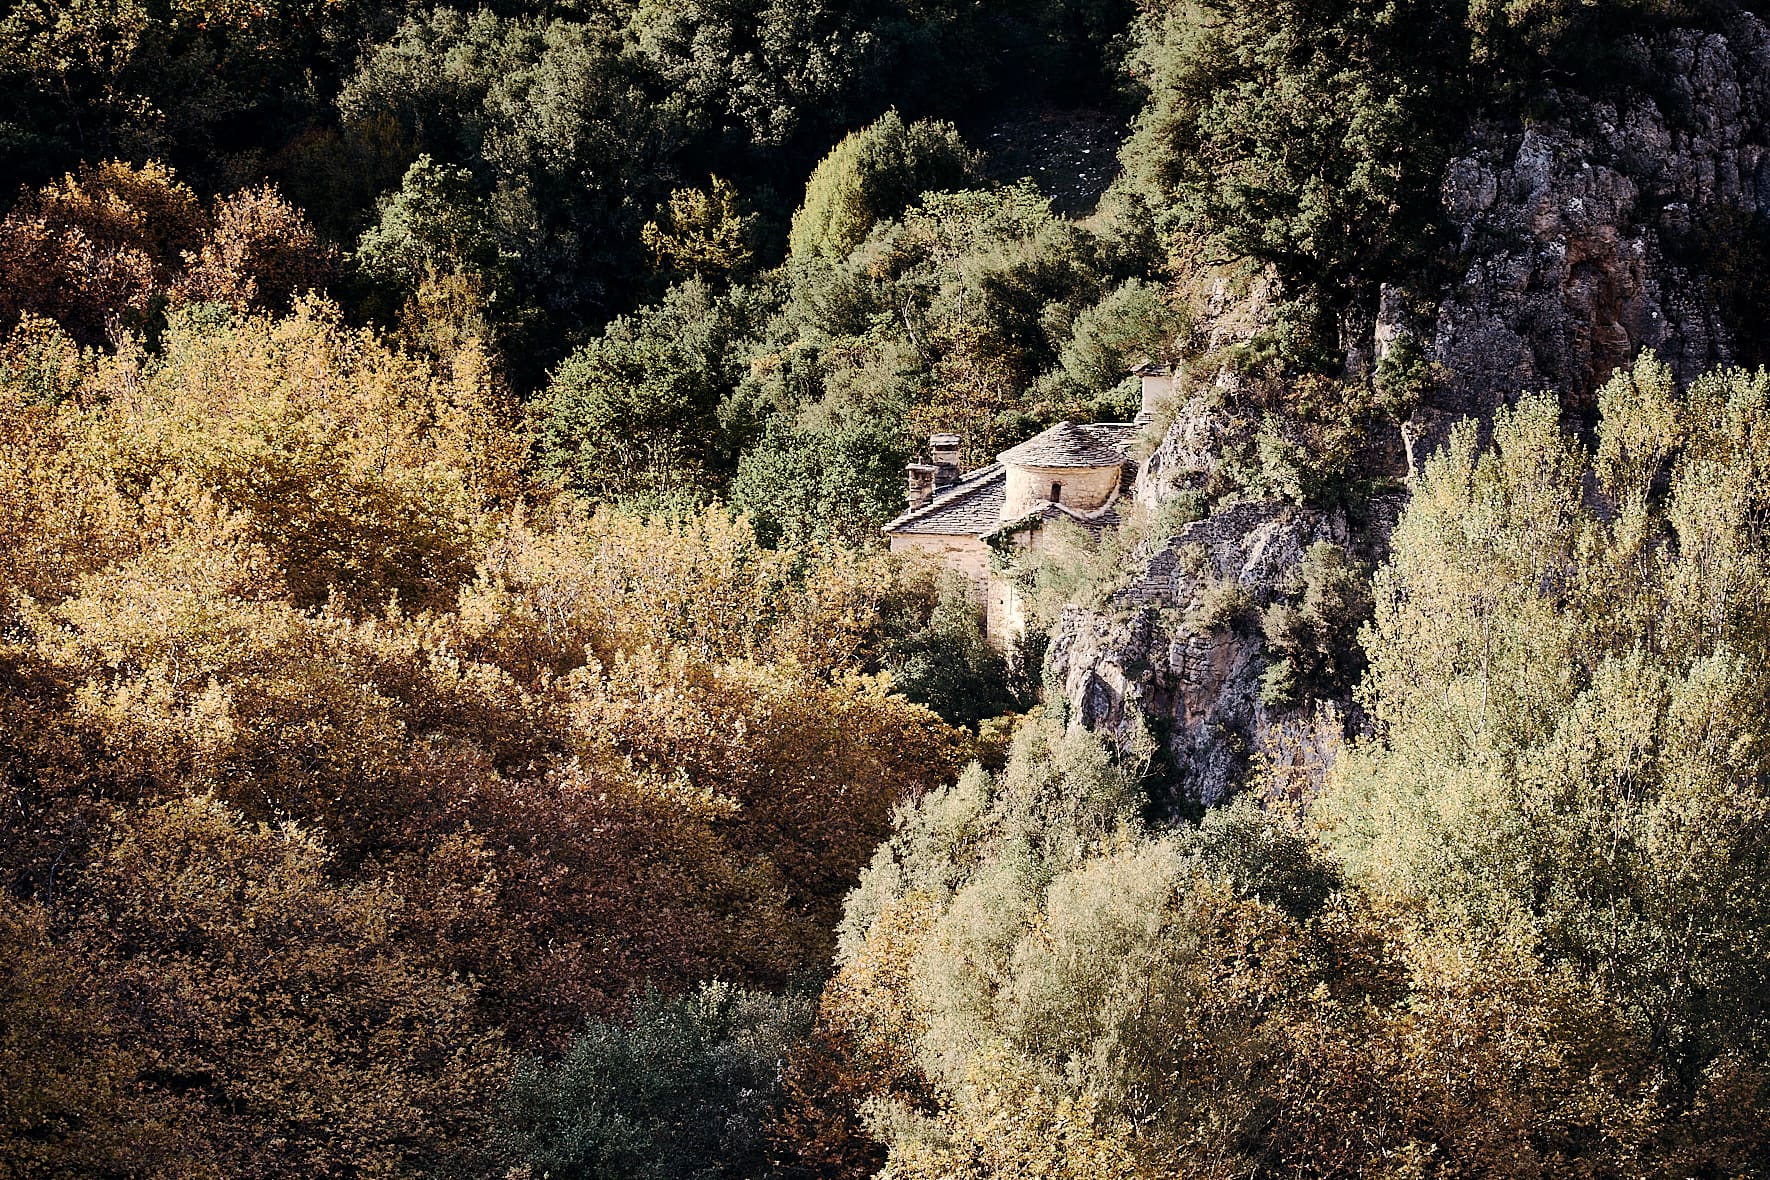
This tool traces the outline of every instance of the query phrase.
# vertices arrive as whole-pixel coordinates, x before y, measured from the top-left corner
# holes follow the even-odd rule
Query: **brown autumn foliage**
[[[642,658],[620,661],[574,700],[572,723],[587,757],[619,758],[652,775],[674,774],[737,805],[741,819],[732,830],[735,846],[743,855],[771,861],[780,874],[810,962],[827,957],[844,895],[873,851],[896,803],[932,788],[956,772],[961,751],[952,731],[930,713],[912,718],[876,682],[862,677],[834,684],[782,673],[777,666],[749,664],[710,666],[678,658],[665,662],[649,651]]]
[[[327,286],[336,271],[336,251],[321,242],[307,218],[270,186],[244,190],[206,205],[167,166],[151,161],[140,168],[115,160],[85,165],[38,190],[24,192],[0,225],[0,327],[10,327],[28,315],[51,319],[81,345],[121,344],[128,332],[144,328],[169,302],[214,301],[242,310],[254,306],[286,310],[298,295]]]
[[[249,305],[172,311],[153,353],[126,336],[114,352],[92,352],[46,318],[22,318],[0,349],[0,881],[0,1107],[22,1148],[0,1175],[375,1176],[485,1174],[488,1120],[516,1050],[557,1050],[591,1017],[617,1016],[644,989],[683,990],[711,977],[767,986],[822,967],[838,903],[900,803],[952,774],[965,749],[956,732],[870,675],[888,613],[919,592],[880,559],[843,552],[771,552],[720,510],[671,522],[589,511],[528,482],[520,424],[483,351],[471,340],[443,358],[410,357],[305,296],[280,317]]]
[[[138,249],[154,263],[157,280],[168,281],[184,252],[196,248],[211,224],[197,195],[165,165],[152,160],[139,168],[114,160],[85,164],[34,193],[27,194],[17,209],[54,225],[79,231],[86,239],[107,249]]]
[[[506,1066],[501,1034],[477,1017],[471,982],[425,965],[398,936],[403,902],[392,881],[340,878],[322,841],[291,823],[275,826],[247,823],[214,799],[189,796],[119,817],[81,874],[79,912],[69,920],[68,943],[99,971],[121,1042],[138,1055],[135,1085],[156,1098],[155,1110],[179,1130],[189,1174],[337,1176],[410,1173],[471,1159],[485,1132],[484,1091],[498,1083]]]
[[[284,311],[299,294],[324,288],[336,273],[335,251],[322,244],[305,215],[284,199],[273,186],[266,184],[254,189],[245,189],[215,203],[209,229],[196,251],[183,253],[184,271],[168,292],[175,301],[218,302],[242,309],[255,305]]]
[[[53,320],[82,343],[97,345],[146,320],[156,291],[153,260],[142,250],[127,246],[108,246],[91,240],[78,227],[58,225],[16,210],[0,223],[0,320],[11,322],[29,313]]]
[[[135,1083],[143,1067],[140,1056],[120,1038],[102,981],[76,951],[52,933],[50,910],[0,891],[0,1078],[0,1117],[6,1128],[5,1151],[0,1153],[0,1177],[170,1174],[180,1146],[178,1132],[157,1119],[153,1097]]]

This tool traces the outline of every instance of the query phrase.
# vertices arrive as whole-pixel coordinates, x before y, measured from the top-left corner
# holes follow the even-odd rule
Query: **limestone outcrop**
[[[1770,31],[1754,14],[1740,13],[1720,32],[1672,31],[1635,45],[1642,77],[1621,97],[1604,101],[1566,93],[1553,98],[1554,117],[1523,125],[1477,124],[1465,153],[1451,163],[1442,182],[1442,207],[1456,235],[1456,278],[1426,322],[1409,325],[1400,300],[1385,299],[1377,317],[1376,350],[1401,329],[1418,332],[1445,379],[1416,422],[1420,437],[1436,441],[1456,418],[1486,415],[1522,390],[1553,390],[1582,418],[1592,391],[1644,347],[1653,347],[1683,380],[1717,364],[1760,359],[1741,349],[1740,325],[1729,322],[1726,268],[1738,265],[1740,235],[1770,212]]]
[[[1324,540],[1368,558],[1360,533],[1387,535],[1387,527],[1354,529],[1343,514],[1269,502],[1242,501],[1223,508],[1140,556],[1134,576],[1099,611],[1067,608],[1055,629],[1046,664],[1061,686],[1072,722],[1128,742],[1136,725],[1146,724],[1162,746],[1162,804],[1174,810],[1221,802],[1236,790],[1251,757],[1260,756],[1290,764],[1320,763],[1323,717],[1317,701],[1273,709],[1261,700],[1261,679],[1269,663],[1259,621],[1260,611],[1278,598],[1311,545]],[[1377,506],[1391,523],[1399,503],[1391,500]]]
[[[1719,32],[1672,30],[1635,45],[1640,77],[1610,98],[1551,93],[1534,121],[1478,122],[1442,179],[1441,198],[1451,241],[1452,280],[1434,293],[1385,288],[1376,306],[1350,315],[1349,373],[1370,372],[1400,336],[1412,335],[1435,365],[1436,382],[1401,433],[1407,450],[1360,460],[1370,476],[1403,477],[1464,417],[1484,419],[1526,390],[1554,390],[1576,426],[1592,416],[1591,396],[1615,368],[1651,346],[1686,380],[1718,364],[1770,360],[1760,325],[1742,325],[1730,300],[1741,269],[1770,263],[1770,31],[1754,14],[1740,13]],[[1261,756],[1305,771],[1323,764],[1340,730],[1358,724],[1351,700],[1303,700],[1276,710],[1261,701],[1261,680],[1270,660],[1257,619],[1311,544],[1328,539],[1371,564],[1382,559],[1402,497],[1375,503],[1359,522],[1294,505],[1230,500],[1152,552],[1141,552],[1104,610],[1067,609],[1055,630],[1047,659],[1074,722],[1125,739],[1141,717],[1165,749],[1169,806],[1217,803],[1240,786],[1250,758]],[[1177,496],[1238,495],[1223,469],[1225,455],[1246,443],[1251,421],[1232,412],[1235,379],[1226,373],[1175,408],[1139,475],[1137,498],[1150,507]],[[1275,293],[1267,277],[1235,299],[1220,288],[1201,324],[1210,350],[1248,338],[1265,323]],[[1239,607],[1222,618],[1204,608],[1239,586]]]

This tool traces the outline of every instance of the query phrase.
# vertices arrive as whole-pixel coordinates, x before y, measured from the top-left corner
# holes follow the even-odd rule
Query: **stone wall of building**
[[[888,549],[892,554],[921,556],[945,569],[960,573],[970,582],[973,596],[984,616],[985,632],[994,638],[1006,628],[1005,606],[999,604],[992,572],[992,549],[976,536],[936,534],[905,534],[891,536]]]
[[[1002,517],[1005,521],[1016,520],[1030,512],[1039,504],[1051,500],[1053,485],[1061,485],[1060,503],[1081,511],[1091,511],[1105,505],[1118,490],[1122,467],[1118,465],[1099,468],[1052,468],[1009,465],[1007,469],[1006,496]]]

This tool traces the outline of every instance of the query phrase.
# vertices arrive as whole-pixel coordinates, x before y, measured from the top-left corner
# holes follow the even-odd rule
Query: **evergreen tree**
[[[974,179],[977,160],[950,124],[921,121],[907,124],[894,109],[867,128],[845,137],[817,167],[807,184],[804,202],[794,216],[789,246],[795,259],[844,259],[878,223],[897,218],[925,192],[960,189]]]

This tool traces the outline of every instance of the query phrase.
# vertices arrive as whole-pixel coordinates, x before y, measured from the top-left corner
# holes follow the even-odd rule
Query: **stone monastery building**
[[[1024,614],[1015,585],[1005,576],[999,556],[1039,548],[1048,522],[1067,519],[1097,536],[1120,523],[1119,503],[1133,491],[1140,465],[1129,454],[1130,444],[1153,418],[1153,408],[1173,396],[1176,373],[1169,365],[1146,360],[1131,371],[1141,382],[1141,407],[1135,421],[1127,423],[1059,424],[998,455],[994,463],[965,474],[957,466],[962,439],[955,434],[933,434],[929,440],[930,461],[907,466],[908,510],[884,527],[891,553],[923,553],[970,579],[989,640],[1004,651],[1024,628]]]
[[[1169,365],[1145,361],[1131,372],[1141,380],[1141,408],[1134,423],[1061,423],[998,455],[995,462],[966,474],[959,471],[960,437],[951,433],[930,436],[930,461],[907,466],[909,510],[884,527],[891,553],[921,552],[969,578],[984,617],[985,633],[998,648],[1006,649],[1024,628],[1024,616],[1017,589],[1004,574],[998,555],[1039,548],[1048,522],[1066,519],[1096,535],[1120,524],[1119,505],[1133,490],[1140,466],[1129,454],[1129,446],[1153,416],[1153,408],[1173,395],[1175,372]]]
[[[997,569],[996,553],[1039,547],[1045,524],[1065,518],[1095,534],[1120,523],[1118,504],[1135,479],[1137,466],[1128,456],[1128,445],[1140,429],[1140,423],[1103,423],[1080,425],[1063,422],[998,455],[994,463],[962,475],[957,464],[961,439],[950,433],[930,437],[930,462],[908,466],[909,510],[885,527],[891,553],[922,552],[968,577],[984,613],[985,631],[994,644],[1005,648],[1025,625],[1016,587]]]

